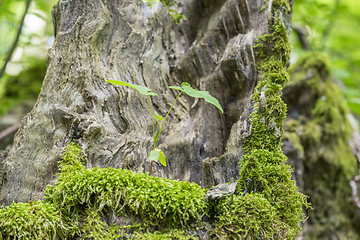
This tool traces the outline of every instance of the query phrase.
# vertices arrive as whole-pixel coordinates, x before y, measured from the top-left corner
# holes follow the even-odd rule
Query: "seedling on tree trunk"
[[[161,116],[155,111],[153,112],[150,99],[150,96],[157,96],[157,94],[152,92],[149,88],[133,84],[132,84],[117,80],[108,80],[107,82],[112,83],[110,84],[116,85],[127,86],[137,90],[140,93],[147,96],[147,98],[149,105],[152,122],[153,132],[153,148],[150,153],[149,158],[151,162],[149,173],[151,176],[153,162],[158,160],[163,166],[167,166],[165,155],[162,150],[156,148],[156,144],[163,128],[166,120],[167,119],[172,108],[177,100],[183,92],[192,97],[197,98],[203,98],[205,101],[214,105],[223,113],[223,110],[217,99],[213,97],[206,91],[199,91],[192,88],[189,83],[185,82],[182,83],[181,87],[173,86],[168,87],[173,89],[181,91],[180,92],[175,99],[167,113],[165,119]],[[154,115],[157,122],[156,124],[156,128],[155,130]]]

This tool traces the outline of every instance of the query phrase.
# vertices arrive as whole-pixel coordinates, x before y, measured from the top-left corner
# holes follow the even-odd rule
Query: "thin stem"
[[[159,122],[158,120],[157,125],[156,132],[155,130],[154,123],[153,114],[150,101],[149,95],[147,96],[148,98],[149,105],[151,113],[153,129],[153,137],[154,141],[153,150],[155,150],[155,146],[161,132],[163,127],[164,127],[165,122],[169,114],[175,103],[180,96],[183,92],[183,91],[179,93],[179,94],[174,101],[171,106],[165,118],[159,131],[158,133],[157,130],[158,132]],[[151,161],[150,169],[149,172],[150,177],[152,172],[153,161]]]
[[[152,109],[149,95],[147,95],[147,97],[148,101],[151,114],[152,123],[153,131],[153,140],[154,144],[153,149],[154,151],[155,149],[156,140],[155,142],[156,134],[154,124],[154,120],[153,113]],[[152,169],[153,161],[151,161],[150,170],[149,169],[149,174],[151,177]]]
[[[157,134],[159,127],[159,121],[157,121],[157,126],[155,132],[155,136],[157,136]],[[153,150],[155,150],[156,143],[158,139],[156,138],[155,137],[154,142]]]
[[[25,17],[27,14],[31,1],[32,0],[27,0],[26,5],[26,7],[20,24],[15,40],[5,60],[5,62],[3,66],[0,71],[0,80],[3,75],[6,69],[6,67],[8,63],[11,59],[13,53],[18,43],[21,33],[25,18]]]
[[[153,113],[152,109],[149,95],[147,95],[147,97],[148,101],[151,114],[152,123],[153,131],[153,141],[155,142],[156,133],[155,131],[154,122]],[[155,149],[155,144],[154,147],[153,149]]]
[[[183,92],[183,91],[179,93],[179,94],[174,101],[171,106],[170,109],[169,109],[167,114],[164,120],[159,132],[158,133],[156,137],[156,141],[157,141],[162,130],[164,126],[166,120],[169,114],[175,103],[180,96]]]
[[[150,167],[149,174],[151,177],[152,169],[153,161],[151,161],[151,166]]]

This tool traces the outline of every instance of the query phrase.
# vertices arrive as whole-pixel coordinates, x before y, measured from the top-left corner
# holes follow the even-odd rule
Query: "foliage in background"
[[[329,54],[332,65],[332,74],[345,85],[344,91],[348,106],[360,117],[360,51],[359,47],[360,37],[359,27],[360,21],[360,1],[356,0],[295,0],[293,9],[292,22],[293,30],[291,36],[291,40],[294,47],[292,54],[292,63],[295,63],[297,58],[303,55],[310,50],[315,50],[325,52]],[[302,35],[302,41],[298,38],[298,34]]]
[[[58,1],[54,0],[46,1],[48,0],[33,0],[28,11],[23,29],[19,46],[26,47],[31,45],[34,46],[38,46],[39,44],[38,39],[47,36],[52,36],[53,31],[51,19],[51,12],[52,6]],[[25,9],[26,0],[2,0],[0,3],[0,64],[1,67],[3,64],[4,57],[11,46],[16,35],[19,24]],[[42,29],[40,29],[36,32],[32,31],[34,28],[33,24],[41,23],[39,24],[45,24],[36,18],[39,18],[45,21],[46,26]],[[31,20],[33,21],[31,25]]]
[[[4,91],[0,95],[0,116],[6,114],[8,110],[26,100],[31,100],[35,102],[41,89],[43,79],[44,79],[46,71],[46,59],[40,59],[28,63],[28,67],[27,67],[16,76],[11,76],[7,75],[6,78],[2,79],[4,82],[2,90]]]
[[[314,211],[310,211],[311,215],[307,223],[306,234],[306,239],[331,239],[335,237],[339,239],[359,239],[360,231],[359,213],[350,198],[351,194],[351,189],[349,182],[358,172],[358,166],[357,161],[348,143],[351,136],[352,129],[347,117],[349,110],[343,94],[336,84],[332,81],[332,77],[329,58],[326,53],[318,52],[310,52],[299,59],[289,70],[291,82],[284,91],[286,96],[290,114],[286,120],[286,132],[292,135],[290,142],[294,143],[304,154],[303,162],[305,170],[301,174],[304,183],[302,187],[304,192],[309,195]]]
[[[20,37],[14,52],[13,52],[11,60],[7,65],[6,72],[0,79],[0,116],[6,113],[10,108],[24,100],[36,100],[41,87],[41,83],[44,77],[46,69],[46,60],[47,49],[51,44],[51,37],[53,33],[51,18],[51,8],[58,0],[33,0],[27,13]],[[2,0],[0,3],[0,68],[3,67],[16,38],[25,9],[26,0]]]

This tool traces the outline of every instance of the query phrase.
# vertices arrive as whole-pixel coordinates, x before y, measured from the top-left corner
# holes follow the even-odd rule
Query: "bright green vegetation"
[[[144,226],[151,226],[176,227],[180,224],[185,226],[194,219],[198,219],[201,215],[205,206],[203,199],[205,193],[197,184],[181,181],[160,178],[141,173],[135,173],[129,170],[109,168],[95,168],[85,169],[85,167],[77,162],[73,165],[69,165],[65,162],[66,165],[60,169],[61,173],[54,186],[48,186],[45,192],[45,199],[54,204],[63,207],[64,211],[70,214],[74,212],[79,213],[84,204],[97,211],[101,211],[106,207],[110,207],[119,215],[125,214],[125,209],[138,216],[142,219]],[[64,161],[67,161],[68,157],[65,153]],[[75,215],[72,217],[77,218],[82,216]],[[71,145],[69,146],[75,148],[75,146]],[[75,159],[70,157],[71,161]],[[64,165],[63,161],[60,166]]]
[[[162,150],[156,148],[156,144],[169,114],[175,103],[182,93],[185,93],[190,96],[196,98],[203,98],[207,102],[212,104],[215,106],[223,113],[223,110],[217,99],[211,96],[208,91],[199,91],[192,88],[189,83],[183,82],[181,87],[174,86],[170,86],[171,89],[179,90],[180,92],[175,99],[168,111],[166,115],[165,119],[161,116],[155,111],[153,112],[151,103],[150,96],[157,96],[157,94],[152,92],[149,88],[134,84],[132,84],[117,80],[108,80],[108,82],[114,85],[117,85],[130,87],[136,90],[143,95],[146,95],[148,102],[151,116],[153,132],[153,149],[150,153],[149,158],[151,160],[151,164],[149,172],[150,176],[152,172],[152,166],[153,162],[158,160],[164,166],[166,166],[166,158]],[[157,122],[157,126],[155,130],[154,119],[154,115]],[[162,121],[162,124],[159,122]]]
[[[53,35],[53,28],[51,18],[51,8],[58,1],[54,0],[32,0],[28,11],[25,13],[26,0],[12,1],[14,0],[0,0],[0,70],[4,67],[6,62],[10,60],[6,68],[10,74],[15,74],[10,76],[5,72],[0,78],[0,116],[6,114],[10,109],[24,101],[31,102],[35,102],[40,91],[42,81],[44,78],[46,70],[46,42],[49,37]],[[21,26],[22,19],[24,14],[26,14],[25,24]],[[18,41],[16,41],[20,27],[22,30]],[[21,72],[17,73],[21,67]]]
[[[150,233],[135,233],[133,239],[154,240],[190,240],[195,239],[191,237],[193,236],[188,236],[184,235],[183,231],[179,231],[175,229],[169,233],[162,233],[158,232]]]
[[[289,80],[289,76],[286,70],[291,48],[285,27],[278,17],[281,9],[289,10],[285,1],[274,1],[272,8],[273,23],[269,27],[270,33],[259,37],[256,47],[258,56],[261,60],[257,67],[263,78],[257,85],[252,96],[252,112],[249,117],[251,125],[251,134],[246,140],[244,146],[245,154],[240,162],[240,178],[237,191],[241,195],[246,189],[247,196],[234,198],[234,204],[229,206],[228,198],[222,201],[221,205],[224,210],[216,224],[215,232],[227,236],[234,236],[230,239],[294,239],[301,231],[300,221],[304,216],[302,207],[310,208],[305,196],[298,192],[295,182],[291,178],[292,169],[285,164],[287,157],[282,153],[281,144],[283,129],[283,122],[286,116],[286,106],[280,96],[283,84]],[[267,44],[272,44],[272,52],[266,48]],[[239,214],[240,218],[233,218],[232,214]],[[251,182],[247,185],[249,178]]]
[[[12,239],[16,237],[22,239],[21,236],[30,236],[37,239],[62,239],[80,236],[97,239],[115,239],[123,235],[128,234],[129,230],[136,230],[136,234],[146,239],[160,239],[159,236],[173,234],[180,239],[186,239],[182,229],[188,227],[196,221],[201,219],[206,207],[204,200],[205,192],[201,187],[194,183],[185,182],[155,177],[140,173],[135,173],[129,170],[106,168],[95,168],[85,169],[84,165],[85,159],[81,150],[74,143],[70,143],[59,162],[60,173],[54,186],[48,186],[45,190],[45,200],[35,202],[31,204],[23,203],[14,203],[9,207],[0,210],[0,231],[4,239]],[[129,226],[109,226],[100,219],[109,213],[110,208],[119,216],[135,216],[136,222]]]
[[[66,236],[66,232],[69,227],[66,222],[62,221],[59,210],[54,205],[40,201],[33,201],[35,202],[23,203],[14,203],[10,206],[0,210],[0,227],[1,231],[0,235],[0,239],[10,239],[8,240],[17,239],[58,239],[59,236]]]
[[[253,194],[246,194],[244,197],[240,196],[235,196],[231,205],[229,205],[229,198],[221,203],[221,211],[223,211],[219,217],[219,218],[213,233],[218,239],[273,239],[274,236],[279,236],[280,231],[286,230],[279,222],[276,210],[267,199],[257,192]]]
[[[17,1],[11,0],[1,0],[0,3],[0,69],[2,68],[5,60],[16,38],[22,17],[24,13],[26,2],[26,0],[21,0]],[[32,0],[32,4],[31,4],[27,15],[35,16],[40,18],[46,22],[45,28],[34,32],[29,30],[29,26],[25,24],[17,46],[23,47],[25,51],[20,62],[28,62],[35,59],[34,58],[33,54],[26,54],[26,48],[38,47],[41,48],[41,44],[37,41],[31,42],[34,40],[53,35],[53,31],[51,17],[51,10],[53,6],[57,1],[55,0]],[[1,82],[4,78],[1,78]]]
[[[289,139],[303,149],[305,170],[303,175],[304,183],[304,191],[311,196],[311,201],[314,207],[314,211],[310,213],[309,226],[306,236],[310,239],[329,239],[336,235],[340,239],[359,239],[360,224],[355,220],[359,217],[352,203],[348,198],[352,195],[349,183],[350,178],[358,173],[357,162],[348,143],[352,129],[347,119],[349,111],[344,95],[334,82],[332,77],[329,56],[320,52],[310,52],[303,56],[290,70],[291,80],[290,88],[301,89],[310,93],[308,97],[309,101],[298,119],[291,119],[286,130],[298,134],[297,138]]]
[[[312,50],[325,52],[330,56],[330,60],[332,64],[331,73],[346,86],[342,89],[345,94],[347,105],[360,117],[360,60],[358,46],[360,39],[360,33],[353,30],[358,28],[360,21],[360,2],[356,0],[346,0],[342,1],[334,0],[329,1],[321,0],[295,0],[292,17],[292,26],[302,29],[305,34],[304,38]],[[295,31],[293,30],[291,36],[291,40],[294,47],[292,54],[292,62],[296,62],[296,59],[302,56],[308,52],[301,44]]]

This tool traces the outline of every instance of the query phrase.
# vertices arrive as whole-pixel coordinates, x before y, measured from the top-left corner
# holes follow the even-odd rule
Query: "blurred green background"
[[[360,18],[360,0],[294,0],[292,20],[292,27],[291,40],[293,45],[293,49],[291,57],[291,63],[294,63],[302,55],[311,50],[321,51],[327,53],[330,57],[332,64],[332,72],[335,80],[341,88],[345,95],[348,105],[359,119],[360,113]]]
[[[293,49],[291,57],[291,63],[295,63],[299,57],[309,51],[315,50],[327,53],[331,58],[333,69],[333,76],[339,84],[347,99],[347,103],[353,112],[360,116],[360,49],[358,49],[360,40],[360,0],[294,0],[291,40],[293,45]],[[51,16],[51,8],[58,0],[32,0],[28,9],[20,37],[11,59],[7,66],[5,74],[0,79],[0,116],[5,114],[10,108],[25,100],[36,99],[41,87],[41,84],[46,72],[46,60],[47,49],[51,46],[53,39],[53,30]],[[26,6],[28,0],[0,0],[0,69],[4,66],[5,60],[15,41]]]
[[[35,101],[40,91],[42,82],[46,72],[46,59],[48,47],[51,47],[53,39],[53,30],[51,14],[51,9],[58,0],[29,0],[29,7],[26,12],[27,0],[0,0],[0,69],[3,67],[13,47],[10,61],[7,63],[6,70],[0,79],[0,116],[5,114],[13,107],[24,101]],[[15,42],[21,26],[21,33],[15,48]],[[21,23],[24,16],[23,26]]]

